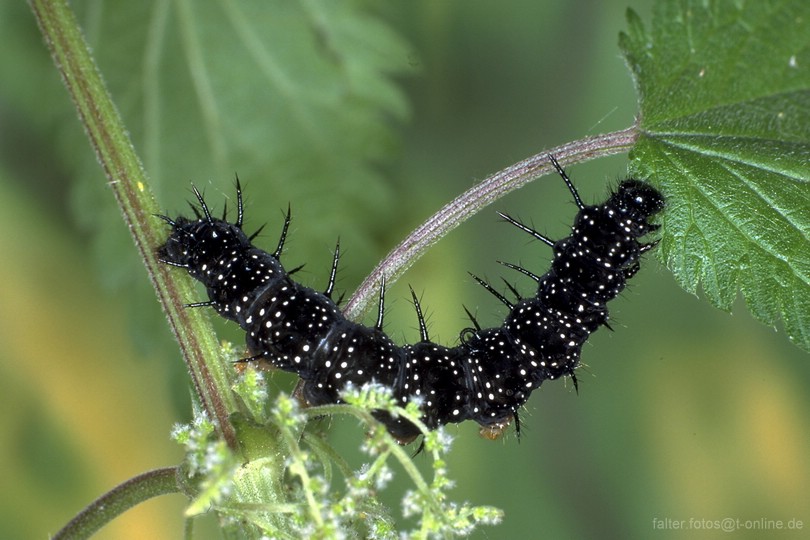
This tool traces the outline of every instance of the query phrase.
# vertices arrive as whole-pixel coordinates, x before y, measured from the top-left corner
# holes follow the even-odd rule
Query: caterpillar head
[[[246,234],[238,227],[223,220],[203,218],[192,220],[182,217],[172,220],[166,219],[172,226],[172,231],[165,244],[158,249],[158,256],[161,261],[168,264],[188,269],[191,275],[198,279],[209,269],[230,257],[234,250],[250,246],[250,242]]]
[[[251,239],[242,231],[243,211],[241,188],[237,178],[237,219],[235,223],[229,223],[225,214],[221,219],[213,218],[200,192],[194,187],[193,191],[199,203],[199,208],[192,206],[196,219],[181,217],[173,219],[163,215],[156,216],[167,222],[173,228],[164,245],[159,248],[157,253],[159,260],[167,264],[187,269],[191,276],[205,283],[216,278],[221,271],[218,267],[232,259],[236,253],[251,248]]]
[[[626,219],[636,223],[639,227],[638,237],[658,228],[647,223],[647,219],[661,211],[664,207],[664,198],[658,191],[648,184],[633,179],[629,179],[622,182],[606,204],[624,214]]]

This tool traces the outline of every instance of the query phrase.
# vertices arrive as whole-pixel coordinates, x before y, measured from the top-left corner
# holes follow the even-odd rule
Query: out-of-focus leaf
[[[182,0],[178,2],[151,1],[115,4],[79,1],[72,4],[166,214],[188,213],[192,182],[204,192],[212,208],[220,214],[226,201],[234,208],[234,177],[238,174],[246,191],[246,225],[252,230],[269,224],[256,243],[267,248],[274,246],[283,211],[291,203],[293,214],[288,264],[308,262],[316,269],[327,265],[338,233],[355,264],[344,267],[355,274],[340,274],[345,287],[357,282],[385,248],[373,245],[381,236],[374,228],[397,207],[379,167],[398,150],[397,124],[408,118],[409,105],[393,78],[409,73],[414,55],[402,39],[364,2],[285,1],[198,3]],[[86,232],[105,283],[120,292],[117,299],[137,317],[131,327],[148,338],[136,340],[149,346],[166,331],[134,248],[70,102],[25,4],[3,3],[0,26],[13,34],[4,66],[13,61],[28,77],[11,77],[4,93],[22,122],[11,127],[16,136],[43,140],[35,156],[15,156],[27,168],[47,163],[47,168],[34,176],[48,186],[41,191],[57,201],[70,197],[74,217]],[[327,274],[314,270],[301,272],[302,281],[314,285],[326,282]],[[63,182],[50,180],[57,174]]]

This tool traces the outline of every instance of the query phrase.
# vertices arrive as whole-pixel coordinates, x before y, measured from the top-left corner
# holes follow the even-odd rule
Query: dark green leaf
[[[753,315],[772,326],[781,318],[791,339],[810,351],[810,161],[810,4],[801,0],[746,2],[661,1],[656,4],[651,32],[646,30],[637,16],[630,11],[628,33],[621,36],[621,46],[632,70],[640,98],[640,138],[632,154],[634,173],[660,181],[668,200],[661,245],[663,256],[684,289],[695,293],[699,285],[713,304],[728,311],[740,290]]]

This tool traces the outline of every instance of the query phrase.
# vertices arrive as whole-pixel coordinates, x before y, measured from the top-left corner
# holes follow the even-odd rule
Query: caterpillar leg
[[[479,432],[480,436],[488,440],[496,440],[502,437],[507,428],[511,425],[511,419],[507,419],[490,424],[481,425]]]

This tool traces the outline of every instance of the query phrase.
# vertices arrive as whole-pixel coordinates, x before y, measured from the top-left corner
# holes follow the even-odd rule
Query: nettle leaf
[[[810,350],[810,145],[810,3],[803,0],[753,2],[660,1],[656,4],[651,32],[646,30],[635,13],[628,12],[629,30],[619,41],[636,82],[640,100],[640,137],[631,155],[633,173],[659,181],[668,199],[660,251],[682,287],[694,294],[700,286],[713,305],[728,311],[740,289],[752,314],[771,326],[781,318],[789,337],[803,349]]]

